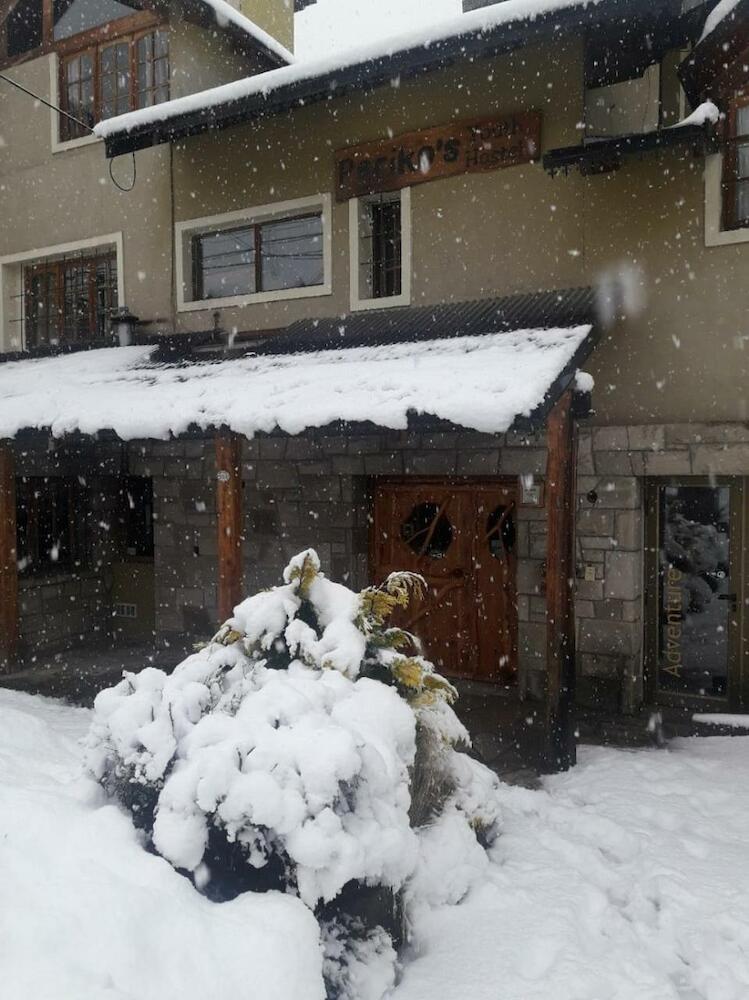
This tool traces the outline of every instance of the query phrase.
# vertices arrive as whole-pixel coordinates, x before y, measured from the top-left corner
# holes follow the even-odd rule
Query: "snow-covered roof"
[[[112,430],[122,439],[175,437],[193,426],[203,429],[224,426],[249,437],[278,429],[291,434],[336,422],[369,422],[392,429],[406,429],[410,414],[427,414],[477,431],[502,433],[541,406],[554,383],[567,372],[571,382],[577,366],[592,347],[590,324],[552,329],[539,329],[286,355],[254,355],[238,358],[175,364],[159,363],[154,346],[107,348],[49,358],[17,360],[0,364],[0,438],[11,438],[24,428],[48,429],[54,436]]]
[[[365,44],[319,59],[299,61],[287,66],[109,119],[98,124],[95,129],[96,135],[105,138],[197,111],[204,111],[248,97],[261,96],[266,99],[277,92],[300,82],[326,78],[351,67],[368,64],[413,50],[430,50],[451,39],[485,33],[520,22],[531,22],[543,16],[578,8],[595,8],[607,0],[504,0],[486,7],[464,13],[395,36]],[[230,6],[223,0],[209,0],[214,5]]]
[[[731,15],[741,0],[720,0],[712,11],[707,16],[699,42],[704,40],[730,15]]]
[[[273,54],[280,60],[288,64],[294,63],[295,58],[292,52],[225,0],[200,0],[204,7],[209,8],[212,12],[219,27],[232,26],[248,36],[259,45]]]

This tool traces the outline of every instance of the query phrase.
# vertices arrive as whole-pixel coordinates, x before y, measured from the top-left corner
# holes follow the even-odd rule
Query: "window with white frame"
[[[350,204],[351,252],[351,292],[352,308],[360,308],[407,304],[410,299],[410,188],[400,191],[383,193],[352,200]]]
[[[256,300],[267,300],[328,293],[330,283],[330,196],[315,199],[307,199],[179,224],[177,228],[182,268],[178,281],[181,309],[202,308],[208,303],[220,306],[243,304]]]

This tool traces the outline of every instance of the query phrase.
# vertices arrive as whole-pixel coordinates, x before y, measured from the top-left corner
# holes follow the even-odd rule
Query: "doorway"
[[[371,551],[375,581],[382,582],[390,572],[408,570],[424,576],[427,586],[423,599],[414,601],[396,624],[413,632],[421,639],[425,654],[440,671],[452,677],[506,683],[515,682],[517,667],[517,612],[516,579],[517,481],[453,484],[440,479],[412,482],[380,482],[375,489],[373,530]]]
[[[742,556],[742,524],[743,490],[741,480],[724,478],[657,481],[649,483],[647,493],[648,537],[648,585],[647,592],[648,638],[647,677],[650,699],[663,704],[715,704],[715,708],[737,708],[747,704],[741,681]]]

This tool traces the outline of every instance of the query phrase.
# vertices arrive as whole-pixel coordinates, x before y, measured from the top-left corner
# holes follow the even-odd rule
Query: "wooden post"
[[[218,612],[221,623],[230,617],[234,607],[242,598],[242,549],[243,515],[241,461],[241,438],[229,431],[223,430],[216,433],[215,446],[217,489],[218,552]]]
[[[545,489],[548,524],[546,573],[547,629],[546,686],[546,723],[542,768],[547,774],[567,770],[576,763],[576,747],[574,729],[575,648],[574,591],[574,512],[575,508],[574,425],[572,414],[572,390],[567,390],[556,403],[549,416],[547,424],[548,457]]]
[[[0,671],[8,671],[17,656],[19,636],[19,612],[16,517],[15,462],[13,451],[9,444],[0,443]]]

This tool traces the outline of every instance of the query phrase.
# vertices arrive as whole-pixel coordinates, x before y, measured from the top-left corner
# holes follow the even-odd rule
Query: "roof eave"
[[[551,38],[564,36],[594,23],[615,23],[623,17],[652,16],[654,10],[672,10],[676,17],[680,8],[677,0],[610,0],[541,14],[532,19],[499,24],[491,28],[454,36],[429,45],[421,45],[372,60],[363,61],[322,75],[283,86],[265,94],[258,93],[137,127],[128,132],[111,134],[105,138],[106,156],[112,157],[152,146],[183,139],[212,129],[225,128],[271,116],[297,107],[339,97],[352,90],[373,90],[389,84],[395,79],[408,79],[443,68],[457,61],[489,58]],[[626,15],[621,11],[626,3]]]
[[[697,44],[681,64],[678,73],[684,91],[693,107],[708,98],[722,96],[722,79],[732,64],[744,55],[749,47],[749,0],[741,0],[738,4],[706,38]]]

